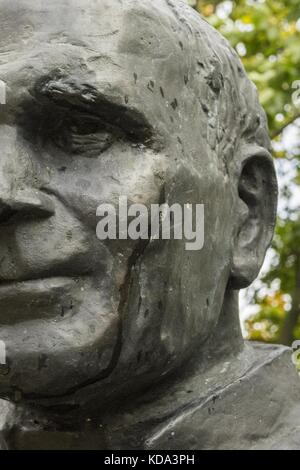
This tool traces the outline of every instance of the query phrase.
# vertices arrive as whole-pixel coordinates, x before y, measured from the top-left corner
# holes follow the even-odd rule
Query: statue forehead
[[[149,122],[166,122],[166,129],[171,125],[179,125],[195,106],[195,97],[205,93],[205,81],[194,72],[199,58],[206,54],[207,48],[200,48],[190,27],[191,22],[206,34],[207,25],[180,1],[164,0],[75,0],[55,0],[45,3],[40,0],[0,0],[0,5],[3,16],[2,22],[5,28],[10,27],[9,31],[0,30],[0,51],[7,52],[0,61],[0,75],[8,70],[9,81],[22,75],[31,83],[59,67],[74,79],[93,85],[95,89],[111,94],[116,102],[126,99],[134,107],[145,109],[149,116]]]
[[[9,0],[0,0],[1,16],[1,29],[6,28],[16,29],[16,32],[22,33],[21,25],[25,25],[25,30],[35,29],[36,30],[44,28],[47,32],[64,27],[67,29],[77,30],[78,34],[85,34],[90,37],[98,26],[102,28],[117,24],[120,29],[126,20],[128,13],[133,12],[136,17],[139,15],[147,20],[151,17],[162,20],[163,16],[168,14],[169,9],[167,0],[137,0],[53,0],[49,3],[42,0]],[[106,31],[98,31],[98,35],[103,35]],[[133,16],[129,19],[134,21]]]
[[[177,31],[174,25],[177,21],[169,5],[167,0],[138,0],[54,0],[50,2],[44,2],[40,0],[0,0],[1,15],[0,46],[0,52],[17,54],[26,53],[53,44],[68,44],[85,47],[87,53],[97,51],[104,54],[122,53],[135,56],[159,58],[169,56],[174,52],[174,42]]]
[[[118,2],[114,0],[107,1],[101,0],[87,2],[86,0],[54,0],[50,2],[44,2],[41,0],[15,0],[11,2],[7,0],[0,0],[1,16],[1,27],[0,36],[1,44],[6,35],[10,42],[29,41],[38,35],[51,36],[58,35],[58,39],[63,34],[71,39],[78,39],[85,36],[92,37],[97,34],[102,35],[109,34],[118,22],[121,12],[113,14],[113,8]],[[9,33],[8,38],[6,33]]]
[[[53,0],[47,3],[40,0],[0,0],[1,13],[0,52],[5,52],[4,58],[0,59],[0,72],[10,69],[18,74],[18,69],[30,64],[37,69],[42,69],[41,73],[47,73],[47,67],[54,68],[63,64],[70,64],[70,70],[76,72],[77,64],[107,78],[122,75],[124,81],[127,73],[131,82],[134,71],[148,79],[146,85],[158,76],[163,83],[178,74],[178,67],[183,69],[183,54],[179,45],[181,42],[174,26],[176,19],[166,0],[98,0]],[[135,87],[139,88],[141,82],[137,82]],[[183,86],[180,79],[179,87]]]

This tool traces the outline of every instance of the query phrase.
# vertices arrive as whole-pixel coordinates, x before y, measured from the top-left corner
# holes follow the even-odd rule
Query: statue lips
[[[17,282],[0,283],[0,339],[5,343],[10,371],[4,375],[0,375],[0,396],[11,397],[13,386],[22,389],[24,399],[33,394],[40,398],[53,397],[71,393],[79,387],[94,381],[100,380],[110,374],[115,365],[120,339],[120,315],[116,304],[112,305],[107,300],[105,289],[99,285],[95,289],[95,279],[89,276],[81,277],[57,277]],[[33,379],[24,386],[22,378],[25,371]],[[73,366],[67,374],[63,366],[70,362]],[[97,302],[98,308],[96,316],[90,307]],[[45,358],[45,364],[41,362],[41,358]]]
[[[53,318],[69,316],[76,312],[73,292],[80,284],[82,280],[68,277],[54,277],[42,279],[14,282],[0,283],[0,325],[10,325],[20,323],[31,320]]]

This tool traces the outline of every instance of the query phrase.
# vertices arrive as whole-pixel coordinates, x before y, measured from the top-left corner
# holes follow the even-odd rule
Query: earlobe
[[[251,284],[258,274],[263,263],[266,251],[272,240],[276,219],[278,188],[275,170],[271,155],[263,149],[256,147],[248,149],[243,159],[239,173],[238,184],[238,201],[237,228],[233,248],[232,271],[231,269],[230,287],[233,289],[239,289],[244,288]]]

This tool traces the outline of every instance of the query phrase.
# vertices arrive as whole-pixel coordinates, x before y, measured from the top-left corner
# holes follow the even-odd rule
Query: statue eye
[[[79,154],[90,157],[97,156],[109,148],[115,139],[116,137],[114,133],[104,125],[102,121],[95,117],[80,115],[79,116],[60,119],[59,122],[52,131],[52,139],[57,146],[66,152],[74,154]]]

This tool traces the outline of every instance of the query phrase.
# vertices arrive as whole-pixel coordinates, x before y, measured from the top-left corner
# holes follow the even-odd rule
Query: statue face
[[[194,93],[196,78],[189,74],[190,61],[195,51],[187,51],[178,25],[162,0],[148,7],[147,2],[115,1],[57,1],[47,2],[1,0],[2,24],[0,35],[0,77],[7,85],[7,103],[0,108],[1,156],[0,186],[1,216],[0,245],[0,338],[6,345],[8,367],[0,375],[0,395],[37,399],[44,397],[65,397],[95,385],[103,400],[129,387],[133,389],[157,379],[172,370],[197,347],[201,346],[217,322],[230,271],[231,241],[235,227],[232,207],[234,190],[211,143],[213,136],[208,129],[206,112]],[[158,202],[205,203],[205,246],[200,252],[185,251],[185,240],[167,241],[98,240],[96,236],[96,208],[102,203],[118,204],[119,196],[126,196],[130,202],[149,204]],[[202,66],[198,51],[199,75]]]

